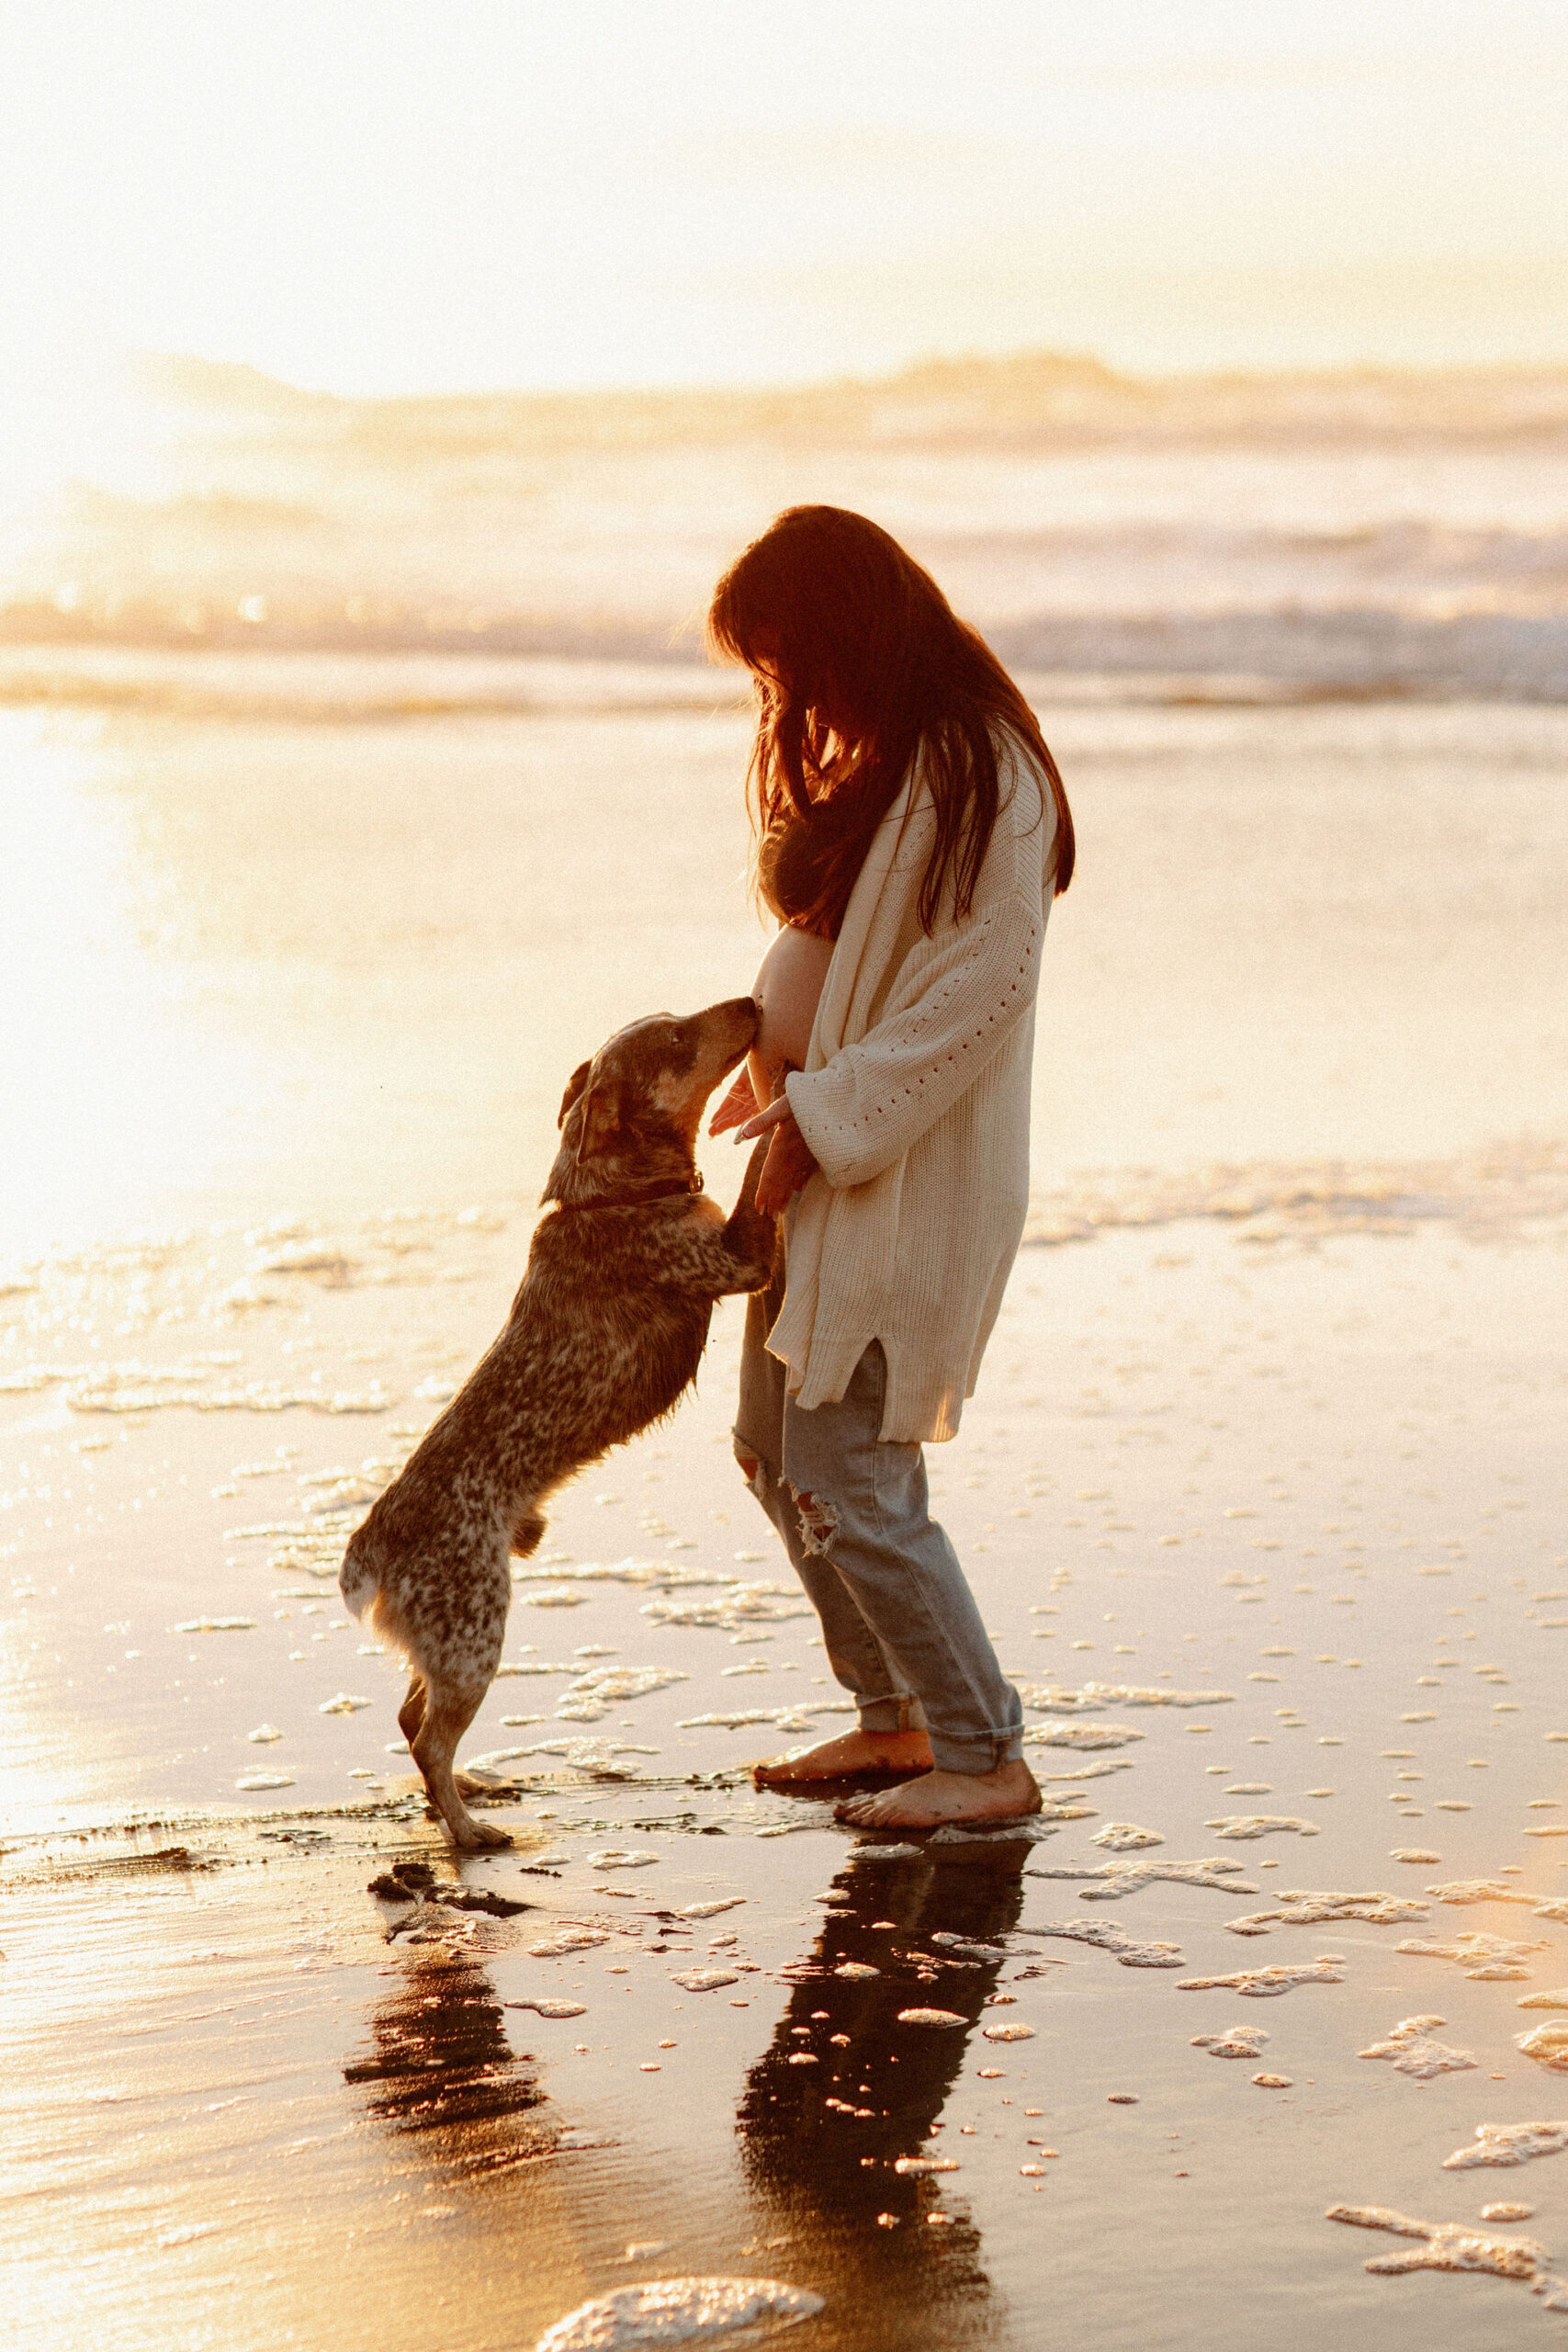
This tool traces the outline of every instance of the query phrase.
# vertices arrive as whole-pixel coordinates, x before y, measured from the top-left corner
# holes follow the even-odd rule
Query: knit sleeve
[[[938,935],[907,982],[896,989],[882,1020],[855,1044],[844,1047],[818,1071],[790,1073],[785,1085],[795,1120],[829,1184],[838,1188],[867,1183],[901,1158],[970,1086],[1035,1000],[1045,923],[1044,880],[1037,798],[1021,782],[997,825],[977,883],[974,910],[964,922]]]

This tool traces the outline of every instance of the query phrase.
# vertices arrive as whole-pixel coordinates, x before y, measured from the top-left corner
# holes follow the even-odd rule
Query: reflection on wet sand
[[[964,2142],[946,2143],[939,2120],[997,1984],[1001,1962],[952,1957],[926,1949],[940,1930],[987,1944],[1007,1936],[1020,1917],[1024,1846],[886,1863],[865,1862],[839,1872],[812,1955],[798,1967],[771,2048],[750,2070],[737,2121],[748,2186],[773,2209],[758,2231],[787,2231],[801,2256],[797,2274],[830,2296],[839,2285],[862,2316],[897,2313],[899,2343],[953,2345],[977,2335],[995,2343],[1001,2315],[981,2258],[980,2233],[960,2209],[962,2175],[898,2173],[899,2158],[957,2158]],[[964,2018],[965,2027],[921,2028],[898,2024],[900,2010],[935,2007]]]
[[[502,2003],[486,1972],[473,1959],[443,1953],[413,1959],[370,2017],[371,2051],[344,2067],[345,2082],[367,2086],[367,2111],[373,2120],[394,2132],[440,2135],[437,2143],[420,2147],[420,2169],[427,2173],[432,2157],[449,2167],[452,2183],[485,2179],[550,2152],[559,2137],[559,2122],[529,2058],[514,2055],[508,2042]]]

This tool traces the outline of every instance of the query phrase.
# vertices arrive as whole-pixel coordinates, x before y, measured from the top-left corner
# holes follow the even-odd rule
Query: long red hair
[[[819,837],[820,903],[802,917],[841,911],[876,828],[886,815],[919,751],[936,814],[936,832],[919,900],[922,926],[931,934],[950,890],[954,920],[965,918],[1001,804],[997,732],[1010,734],[1036,759],[1049,783],[1056,812],[1055,891],[1067,888],[1075,863],[1074,828],[1060,774],[1024,695],[976,631],[954,614],[934,580],[885,530],[857,513],[825,505],[786,509],[728,568],[715,591],[707,622],[710,645],[754,672],[761,709],[750,772],[757,825],[764,837],[792,813]],[[852,756],[847,771],[825,780],[835,731]]]

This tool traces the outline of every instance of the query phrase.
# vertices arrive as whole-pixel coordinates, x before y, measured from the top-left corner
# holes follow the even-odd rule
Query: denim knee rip
[[[766,1465],[759,1457],[737,1443],[733,1449],[735,1458],[749,1488],[758,1501],[766,1509],[768,1504],[769,1473]]]
[[[807,1557],[826,1555],[839,1530],[840,1515],[836,1506],[786,1480],[796,1510],[800,1528],[803,1552]]]

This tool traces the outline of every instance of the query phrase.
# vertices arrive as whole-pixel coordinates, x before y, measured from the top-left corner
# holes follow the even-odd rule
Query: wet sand
[[[821,2294],[803,2345],[1033,2345],[1066,2309],[1108,2346],[1209,2342],[1486,2345],[1558,2321],[1501,2277],[1369,2278],[1361,2264],[1406,2243],[1330,2226],[1329,2205],[1376,2206],[1568,2248],[1557,2165],[1444,2171],[1481,2125],[1554,2115],[1553,2074],[1517,2050],[1522,1998],[1568,1984],[1568,1924],[1537,1909],[1562,1896],[1568,1555],[1562,1544],[1562,1373],[1544,1302],[1562,1292],[1561,1226],[1477,1245],[1443,1232],[1257,1240],[1211,1219],[1022,1255],[984,1391],[932,1475],[1008,1664],[1030,1695],[1031,1758],[1051,1801],[1037,1841],[894,1849],[837,1828],[823,1804],[752,1792],[743,1760],[835,1722],[810,1620],[727,1456],[726,1409],[740,1317],[721,1317],[697,1400],[563,1498],[542,1556],[519,1570],[507,1663],[466,1747],[490,1766],[512,1853],[457,1863],[426,1815],[394,1745],[395,1662],[365,1651],[331,1580],[342,1533],[495,1321],[526,1228],[428,1220],[400,1254],[379,1230],[336,1230],[335,1250],[206,1236],[149,1264],[46,1269],[16,1312],[5,1372],[48,1363],[73,1310],[118,1315],[138,1374],[5,1395],[13,1541],[5,1912],[6,2256],[22,2286],[20,2342],[525,2345],[585,2300],[646,2277],[761,2275]],[[1423,2082],[1362,2054],[1410,2016],[1474,2064]],[[1284,1890],[1392,1895],[1394,1919],[1262,1920]],[[291,1249],[297,1271],[248,1275],[277,1302],[161,1324]],[[1271,1998],[1185,1982],[1320,1960],[1337,1964]],[[433,1872],[434,1902],[389,1903],[367,1883],[411,1860]],[[1461,1935],[1523,1946],[1507,1974],[1466,1974]],[[257,1412],[260,1382],[366,1407]],[[1241,2064],[1193,2045],[1241,2024],[1268,2035]],[[1098,1873],[1200,1862],[1208,1870],[1122,1890]],[[457,1885],[528,1906],[500,1917],[438,1900]],[[649,1668],[660,1685],[626,1699],[587,1678]],[[1511,2232],[1477,2218],[1499,2196],[1536,2209]],[[1156,1967],[1119,1962],[1119,1939],[1174,1946]]]
[[[525,2351],[582,2303],[643,2279],[755,2277],[822,2297],[804,2347],[1035,2346],[1068,2327],[1104,2346],[1480,2346],[1558,2329],[1554,2262],[1568,2269],[1568,2165],[1449,2165],[1481,2132],[1565,2116],[1549,2031],[1568,2008],[1562,1310],[1568,1217],[1561,996],[1562,714],[1473,707],[1200,711],[1066,707],[1054,718],[1086,842],[1083,879],[1054,918],[1043,1012],[1032,1231],[960,1440],[931,1453],[932,1483],[1025,1703],[1048,1814],[1030,1843],[861,1839],[818,1802],[753,1792],[746,1762],[845,1721],[807,1611],[728,1455],[739,1309],[721,1310],[696,1398],[562,1497],[542,1553],[520,1569],[503,1673],[467,1741],[514,1848],[458,1864],[426,1815],[396,1736],[397,1669],[344,1614],[333,1581],[345,1534],[499,1326],[525,1253],[565,1070],[627,1012],[730,993],[757,956],[739,883],[744,723],[732,708],[649,707],[603,676],[577,711],[400,725],[10,713],[7,1102],[29,1106],[0,1248],[0,1948],[6,2038],[0,2226],[19,2346],[287,2345]],[[1404,2257],[1482,2264],[1480,2276],[1367,2272]],[[727,1200],[741,1159],[722,1143],[704,1159]],[[372,1893],[412,1865],[435,1901]]]

